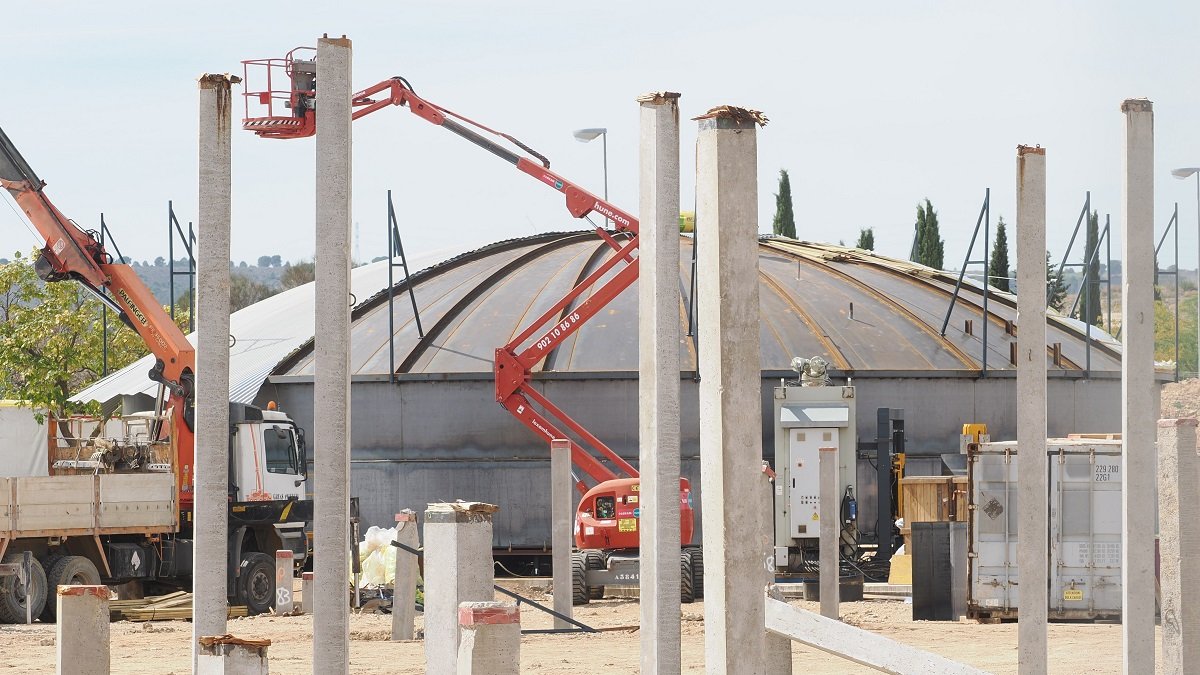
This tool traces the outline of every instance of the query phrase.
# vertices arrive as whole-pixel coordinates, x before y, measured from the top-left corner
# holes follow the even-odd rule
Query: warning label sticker
[[[1065,589],[1063,592],[1063,597],[1064,601],[1082,601],[1084,596],[1082,589]]]
[[[618,528],[620,532],[632,532],[637,531],[637,518],[629,518],[627,519],[618,519]]]

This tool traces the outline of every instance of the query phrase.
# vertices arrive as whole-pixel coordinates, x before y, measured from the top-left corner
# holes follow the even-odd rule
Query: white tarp
[[[45,424],[38,424],[34,416],[35,411],[28,407],[20,407],[13,401],[0,401],[0,477],[48,476],[47,441],[47,428]]]

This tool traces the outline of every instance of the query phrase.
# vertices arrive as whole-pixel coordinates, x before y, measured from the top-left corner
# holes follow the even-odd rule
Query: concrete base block
[[[458,672],[458,659],[460,639],[459,608],[463,602],[485,602],[493,600],[492,515],[498,508],[492,505],[474,503],[429,504],[424,519],[425,586],[424,643],[427,675],[453,675]]]
[[[56,672],[60,675],[107,675],[110,671],[109,610],[109,589],[105,586],[58,586],[57,591],[57,607]]]
[[[199,638],[199,649],[196,675],[269,675],[267,650],[271,640],[249,640],[225,635],[223,636],[208,636]]]
[[[275,552],[276,580],[275,610],[277,614],[292,614],[294,609],[293,585],[294,573],[294,552],[290,550],[279,550]]]
[[[986,675],[983,671],[895,641],[885,637],[789,605],[771,598],[766,598],[766,625],[767,631],[882,672],[897,674],[920,673],[927,675]]]
[[[520,671],[520,639],[521,635],[519,607],[512,603],[490,602],[465,602],[460,604],[458,617],[461,634],[458,654],[457,675],[517,675]]]
[[[391,641],[414,640],[415,604],[415,596],[418,573],[418,563],[417,556],[401,548],[396,548],[396,556],[394,590],[392,609],[392,626]],[[395,515],[397,526],[396,541],[415,549],[420,547],[416,514],[409,509]]]
[[[302,575],[302,587],[300,608],[302,614],[312,614],[314,603],[313,593],[314,594],[314,572],[304,572]]]

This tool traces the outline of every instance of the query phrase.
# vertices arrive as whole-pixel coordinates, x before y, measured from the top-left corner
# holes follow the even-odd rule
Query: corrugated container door
[[[1017,537],[1017,491],[1016,456],[1000,452],[971,454],[973,481],[973,513],[971,571],[971,604],[982,609],[1004,611],[1017,607],[1016,541]]]
[[[1121,502],[1122,468],[1120,453],[1107,448],[1060,446],[1050,451],[1050,531],[1051,561],[1050,617],[1067,619],[1087,619],[1108,616],[1119,616],[1121,607]]]

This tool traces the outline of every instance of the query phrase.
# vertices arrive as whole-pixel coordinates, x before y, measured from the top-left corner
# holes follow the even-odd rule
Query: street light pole
[[[1197,271],[1197,372],[1196,376],[1200,378],[1200,167],[1187,167],[1173,170],[1172,175],[1181,180],[1186,179],[1192,175],[1196,175],[1197,215],[1197,225],[1198,239],[1197,248],[1198,252]]]
[[[603,154],[604,201],[608,201],[607,151],[607,128],[586,128],[574,131],[573,135],[576,140],[580,142],[586,143],[591,141],[598,137],[602,138]],[[606,217],[606,226],[610,221]]]

